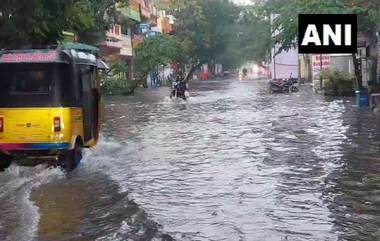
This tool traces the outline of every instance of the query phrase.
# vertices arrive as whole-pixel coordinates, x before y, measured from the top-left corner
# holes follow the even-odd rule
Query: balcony
[[[119,25],[113,25],[106,33],[106,39],[103,41],[97,44],[100,49],[102,49],[102,51],[113,52],[119,52],[122,47],[122,41],[121,26]]]
[[[151,4],[149,2],[142,0],[132,0],[136,3],[140,5],[141,16],[146,19],[150,19],[152,14],[153,9],[152,8]]]
[[[121,39],[120,41],[115,41],[110,39],[106,39],[106,40],[98,44],[99,47],[102,48],[106,48],[112,50],[120,50],[122,47],[122,43]]]
[[[106,37],[113,40],[117,41],[121,41],[122,40],[121,27],[120,25],[113,25],[106,33]]]

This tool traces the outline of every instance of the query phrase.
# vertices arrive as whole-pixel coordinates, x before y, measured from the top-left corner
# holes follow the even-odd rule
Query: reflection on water
[[[269,95],[266,81],[238,82],[225,80],[192,83],[193,97],[187,102],[171,102],[167,97],[169,90],[164,88],[143,91],[134,97],[115,97],[107,99],[103,139],[94,150],[90,150],[79,169],[67,175],[58,170],[39,167],[28,169],[13,167],[0,177],[0,240],[123,240],[256,240],[260,241],[305,240],[380,240],[380,160],[379,153],[380,143],[379,118],[365,110],[358,110],[350,99],[328,100],[315,94],[305,85],[299,93],[288,95]]]
[[[299,94],[285,95],[268,95],[265,82],[252,83],[195,83],[196,95],[187,103],[173,104],[153,97],[151,101],[114,99],[109,101],[106,135],[111,136],[123,146],[115,152],[115,168],[111,168],[112,178],[118,182],[124,190],[129,190],[137,201],[171,234],[179,240],[354,240],[374,238],[379,226],[379,215],[374,212],[370,222],[360,219],[339,204],[339,200],[349,200],[337,190],[338,183],[334,180],[344,178],[342,173],[350,162],[362,163],[372,155],[372,162],[364,168],[365,173],[376,173],[378,164],[374,163],[378,150],[373,148],[380,139],[373,136],[378,129],[378,123],[373,115],[367,112],[357,112],[350,99],[328,101],[314,94],[306,87]],[[357,144],[367,155],[358,155],[357,150],[352,149],[354,139],[373,144],[369,145]],[[358,222],[357,226],[348,223],[345,228],[340,212],[344,218],[352,217]],[[359,122],[365,132],[363,136],[353,136]],[[377,189],[370,185],[369,190],[376,197]],[[369,205],[372,211],[380,206],[373,202]],[[354,191],[353,198],[359,201],[362,197]],[[349,180],[355,178],[348,175]]]
[[[37,202],[40,210],[40,218],[38,234],[40,240],[58,240],[71,234],[76,234],[78,233],[81,221],[85,218],[85,194],[83,191],[83,185],[82,183],[75,185],[75,183],[69,182],[57,183],[52,182],[52,183],[42,186],[38,191],[34,192],[31,198],[36,204]]]
[[[379,154],[380,146],[380,134],[379,129],[380,119],[367,111],[361,111],[349,105],[344,117],[344,121],[349,127],[347,134],[350,140],[344,144],[344,167],[334,170],[327,179],[329,184],[325,195],[330,197],[329,207],[334,214],[334,229],[342,240],[380,240],[380,158]]]

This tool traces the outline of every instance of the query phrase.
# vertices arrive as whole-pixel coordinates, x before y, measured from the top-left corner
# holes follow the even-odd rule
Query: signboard
[[[131,39],[130,35],[123,35],[122,38],[122,47],[120,51],[120,55],[127,56],[133,56],[132,40]]]
[[[57,60],[58,56],[57,52],[55,51],[43,51],[45,52],[39,51],[33,51],[35,52],[17,53],[6,53],[1,55],[0,58],[0,62],[3,63],[8,63],[27,62],[52,62]]]
[[[357,15],[353,14],[299,14],[299,35],[298,41],[299,53],[308,54],[344,53],[357,53]]]
[[[322,68],[322,70],[325,71],[329,70],[331,65],[331,56],[329,55],[322,55],[322,57],[319,53],[318,55],[313,55],[312,58],[313,80],[319,80],[321,71],[321,66]]]
[[[139,24],[138,27],[138,31],[140,34],[144,34],[148,33],[151,29],[151,25],[147,23],[141,23],[143,24]]]
[[[162,33],[155,31],[150,31],[146,34],[147,38],[153,38],[158,36]]]

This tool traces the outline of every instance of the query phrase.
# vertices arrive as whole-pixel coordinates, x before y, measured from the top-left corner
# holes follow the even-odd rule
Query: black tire
[[[292,86],[292,92],[298,92],[299,90],[296,86]]]
[[[78,142],[77,142],[73,150],[69,150],[62,153],[61,154],[59,157],[59,163],[62,168],[69,172],[75,169],[79,164],[83,156],[82,151],[82,145]]]
[[[6,169],[11,165],[12,161],[12,156],[3,154],[0,154],[0,172],[4,171]]]
[[[170,96],[171,99],[178,97],[175,95],[177,95],[176,90],[172,90]]]

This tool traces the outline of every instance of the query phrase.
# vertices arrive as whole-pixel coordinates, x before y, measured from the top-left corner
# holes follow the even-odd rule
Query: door
[[[98,125],[98,99],[96,85],[96,69],[94,66],[86,65],[81,65],[79,69],[80,69],[80,80],[82,87],[82,104],[83,112],[84,134],[84,142],[86,142],[97,139]]]

